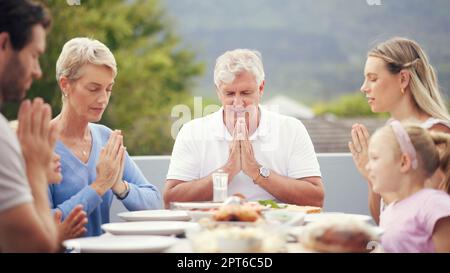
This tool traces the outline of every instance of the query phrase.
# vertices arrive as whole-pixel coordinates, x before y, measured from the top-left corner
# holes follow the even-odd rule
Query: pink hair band
[[[418,162],[415,148],[414,147],[408,134],[402,125],[398,120],[392,120],[389,125],[391,126],[393,130],[397,140],[400,146],[402,153],[407,154],[410,158],[412,162],[412,168],[416,170],[418,166]]]

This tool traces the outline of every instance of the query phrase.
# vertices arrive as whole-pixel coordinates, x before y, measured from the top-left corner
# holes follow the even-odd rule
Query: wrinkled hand
[[[60,210],[56,210],[54,216],[58,229],[59,238],[59,242],[62,242],[66,240],[76,238],[81,236],[87,232],[87,230],[85,227],[88,221],[86,213],[83,209],[82,205],[77,205],[70,213],[65,219],[64,221],[61,221],[62,216],[62,212]]]
[[[19,123],[17,131],[17,135],[21,146],[24,159],[28,170],[35,167],[47,170],[52,158],[57,136],[57,130],[55,125],[50,126],[51,112],[50,106],[43,101],[42,98],[37,98],[32,101],[26,100],[20,106],[18,117]]]
[[[368,147],[370,136],[369,132],[364,125],[360,124],[354,124],[351,131],[352,141],[348,143],[349,148],[352,154],[353,159],[356,166],[360,173],[368,180],[368,171],[366,170],[366,166],[368,162]]]
[[[242,169],[250,178],[254,179],[258,176],[260,164],[256,161],[252,145],[249,139],[249,135],[247,127],[245,126],[244,138],[245,139],[240,141],[241,145],[241,155]]]
[[[237,175],[241,170],[242,169],[241,164],[241,150],[240,143],[236,136],[237,132],[236,127],[233,133],[233,140],[229,148],[229,157],[227,162],[223,168],[222,169],[229,174],[229,181],[231,181],[235,175]]]
[[[97,166],[96,165],[97,176],[96,180],[93,182],[92,186],[97,192],[101,196],[115,184],[120,177],[121,165],[123,161],[125,149],[123,146],[123,138],[119,131],[113,131],[106,145],[102,148]]]

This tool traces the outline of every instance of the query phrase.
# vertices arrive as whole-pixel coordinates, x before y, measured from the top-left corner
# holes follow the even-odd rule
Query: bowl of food
[[[372,252],[378,244],[380,234],[376,228],[364,221],[345,218],[334,218],[326,221],[319,221],[311,223],[305,226],[298,238],[299,241],[304,248],[314,252],[337,253],[363,253]]]
[[[212,229],[190,230],[185,234],[188,239],[194,252],[211,253],[249,253],[272,252],[279,252],[283,251],[285,244],[285,240],[281,233],[275,232],[263,227],[253,227],[249,226],[245,227],[221,225]]]
[[[245,204],[241,205],[235,204],[230,205],[226,205],[221,207],[214,213],[213,218],[216,221],[222,221],[231,222],[235,221],[244,222],[255,222],[261,218],[261,208],[250,205]]]
[[[304,223],[304,219],[306,215],[304,212],[298,211],[293,211],[281,209],[272,209],[274,210],[270,210],[263,212],[263,216],[265,220],[269,223],[274,223],[287,225],[292,226],[298,226],[303,224]]]
[[[255,253],[262,252],[263,237],[248,233],[244,235],[241,231],[241,233],[236,233],[235,232],[236,236],[230,236],[226,234],[222,234],[222,236],[217,237],[217,243],[218,249],[220,253]]]

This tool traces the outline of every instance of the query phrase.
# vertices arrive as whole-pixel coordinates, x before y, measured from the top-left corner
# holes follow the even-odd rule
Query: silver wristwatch
[[[259,175],[264,178],[267,179],[269,177],[270,173],[270,169],[262,166],[259,169]]]
[[[124,181],[124,182],[126,189],[122,192],[114,195],[120,200],[121,200],[125,199],[128,195],[130,191],[130,187],[128,183],[129,182]]]

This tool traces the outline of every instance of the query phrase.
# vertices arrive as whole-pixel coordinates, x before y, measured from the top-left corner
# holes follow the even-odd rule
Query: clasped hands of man
[[[233,135],[233,139],[230,144],[229,151],[229,157],[227,162],[222,169],[229,174],[229,181],[231,181],[235,175],[237,175],[241,170],[247,175],[254,181],[256,180],[259,174],[259,168],[262,166],[256,161],[255,157],[252,144],[249,138],[249,133],[247,125],[243,117],[238,118],[234,127]]]

